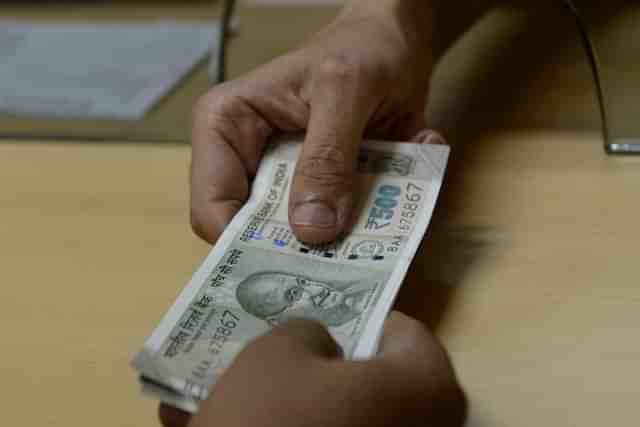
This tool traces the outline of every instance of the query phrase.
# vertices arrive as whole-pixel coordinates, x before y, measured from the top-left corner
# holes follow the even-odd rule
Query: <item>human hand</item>
[[[201,404],[200,413],[192,418],[186,413],[165,405],[160,406],[160,420],[165,427],[204,427],[222,426],[231,427],[294,427],[419,426],[457,427],[463,425],[466,415],[466,399],[458,383],[447,355],[437,340],[420,322],[394,311],[386,321],[380,356],[368,361],[344,361],[336,344],[320,324],[305,320],[294,320],[257,339],[242,351],[218,384],[210,398]]]
[[[430,53],[429,2],[422,0],[363,0],[351,2],[333,23],[302,48],[273,61],[242,78],[219,85],[202,97],[195,109],[191,181],[191,220],[195,233],[213,244],[224,228],[248,198],[251,178],[256,174],[263,150],[270,136],[277,132],[306,130],[306,138],[292,183],[289,210],[289,221],[298,239],[308,243],[323,243],[334,240],[348,225],[353,202],[352,189],[359,145],[364,135],[375,139],[436,142],[443,141],[436,133],[424,130],[424,110],[433,59]]]

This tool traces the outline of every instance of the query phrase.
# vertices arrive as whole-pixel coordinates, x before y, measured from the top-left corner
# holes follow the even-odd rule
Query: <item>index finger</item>
[[[354,178],[360,143],[367,123],[380,101],[383,86],[379,70],[342,57],[326,59],[314,72],[311,82],[310,115],[306,138],[293,177],[289,202],[289,220],[296,237],[303,242],[314,244],[328,243],[336,239],[340,233],[345,231],[351,215]]]
[[[196,107],[192,137],[191,192],[191,224],[195,233],[208,242],[214,243],[227,225],[245,202],[249,194],[249,178],[255,174],[264,146],[271,131],[269,124],[241,97],[226,94],[222,91],[215,91],[204,97]]]

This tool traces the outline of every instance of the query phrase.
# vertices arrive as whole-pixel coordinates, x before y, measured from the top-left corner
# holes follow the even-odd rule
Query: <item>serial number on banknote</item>
[[[209,344],[208,351],[212,356],[218,356],[223,350],[225,345],[229,340],[235,329],[239,326],[240,320],[241,318],[228,309],[223,311],[219,319],[218,325],[215,330],[212,336]],[[195,378],[203,379],[207,377],[208,371],[212,365],[212,359],[207,358],[203,360],[193,369],[192,374]]]

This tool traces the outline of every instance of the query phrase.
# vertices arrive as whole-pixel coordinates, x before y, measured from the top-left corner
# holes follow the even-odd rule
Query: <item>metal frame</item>
[[[611,134],[606,103],[606,99],[601,76],[601,69],[597,51],[589,33],[589,29],[586,21],[572,0],[565,0],[565,4],[575,19],[589,62],[595,86],[601,120],[602,131],[604,140],[604,147],[607,154],[630,155],[634,154],[636,155],[640,154],[640,139],[614,139]]]
[[[231,27],[231,23],[233,18],[236,2],[236,0],[224,0],[223,5],[223,10],[221,22],[221,35],[218,40],[219,40],[217,64],[217,77],[220,83],[225,81],[227,76],[226,55],[227,42],[232,30]]]

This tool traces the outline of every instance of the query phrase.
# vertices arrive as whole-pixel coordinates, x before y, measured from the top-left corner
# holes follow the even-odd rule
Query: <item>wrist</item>
[[[337,19],[337,23],[344,20],[373,19],[396,33],[402,40],[411,54],[422,55],[426,53],[432,54],[435,35],[434,26],[434,12],[433,1],[425,0],[352,0],[347,2]]]

